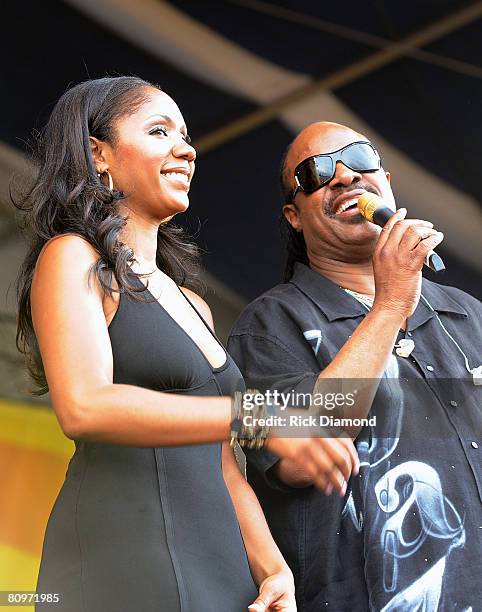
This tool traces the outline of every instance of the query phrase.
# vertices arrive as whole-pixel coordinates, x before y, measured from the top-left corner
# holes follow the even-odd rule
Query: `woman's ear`
[[[94,137],[90,136],[89,139],[91,147],[92,156],[98,173],[101,174],[108,169],[108,164],[106,158],[106,143]]]

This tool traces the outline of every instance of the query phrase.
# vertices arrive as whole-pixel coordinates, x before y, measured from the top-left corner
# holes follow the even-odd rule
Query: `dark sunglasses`
[[[296,186],[292,194],[291,199],[293,201],[299,190],[309,194],[319,189],[331,181],[335,175],[337,162],[341,162],[353,171],[364,173],[378,171],[381,167],[381,162],[379,154],[372,144],[366,141],[358,141],[349,144],[339,150],[329,153],[320,154],[307,158],[297,165],[294,175]]]

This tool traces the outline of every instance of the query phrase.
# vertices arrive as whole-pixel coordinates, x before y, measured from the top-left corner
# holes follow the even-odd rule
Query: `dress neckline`
[[[188,297],[185,294],[179,286],[175,283],[178,290],[189,304],[196,314],[201,320],[204,325],[223,351],[225,356],[225,362],[220,366],[214,367],[200,347],[186,331],[167,310],[152,293],[136,274],[135,277],[139,283],[143,286],[145,291],[149,294],[162,310],[182,332],[194,346],[207,364],[213,373],[217,373],[226,369],[229,364],[229,356],[225,348],[211,328]]]

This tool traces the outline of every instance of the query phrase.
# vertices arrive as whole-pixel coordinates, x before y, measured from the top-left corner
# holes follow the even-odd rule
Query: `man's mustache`
[[[326,202],[325,201],[324,212],[327,216],[334,217],[335,215],[334,209],[335,205],[334,203],[337,198],[341,197],[343,193],[348,193],[356,189],[361,189],[379,196],[381,195],[377,189],[373,185],[361,183],[357,183],[356,185],[352,185],[348,187],[344,188],[339,188],[335,191],[334,189],[333,194],[331,198]]]

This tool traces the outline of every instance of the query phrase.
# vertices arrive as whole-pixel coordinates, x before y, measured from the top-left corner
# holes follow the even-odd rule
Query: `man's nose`
[[[329,185],[332,189],[342,186],[348,186],[362,179],[361,173],[355,171],[350,169],[346,165],[341,162],[337,162],[335,174]]]

